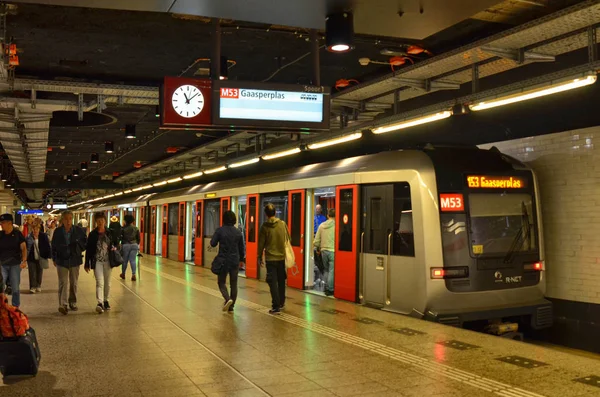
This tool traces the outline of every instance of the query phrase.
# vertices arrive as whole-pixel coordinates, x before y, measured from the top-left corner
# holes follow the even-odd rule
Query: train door
[[[194,221],[195,211],[195,202],[187,202],[185,205],[185,224],[186,226],[184,231],[185,239],[185,262],[194,262],[193,254],[193,245],[195,237],[195,225]]]
[[[239,196],[235,197],[231,197],[231,208],[235,213],[237,222],[235,226],[242,234],[244,241],[248,240],[247,239],[247,230],[246,226],[247,220],[247,196]],[[241,266],[239,269],[239,275],[243,277],[247,276],[245,273],[246,269],[245,266]]]
[[[245,230],[246,244],[246,264],[245,273],[246,277],[258,279],[259,275],[257,259],[258,249],[258,228],[259,210],[258,203],[259,197],[257,194],[247,195],[246,216],[246,226]]]
[[[336,186],[335,206],[336,210],[335,233],[336,237],[335,242],[335,250],[334,297],[354,302],[357,302],[358,258],[357,253],[359,208],[358,201],[358,185]]]
[[[210,267],[218,252],[218,247],[211,247],[210,242],[214,233],[221,223],[221,214],[222,200],[217,199],[215,200],[206,200],[204,203],[204,212],[203,225],[204,229],[203,240],[203,246],[204,250],[203,257],[203,266]]]
[[[162,207],[162,218],[161,241],[161,254],[163,258],[167,258],[168,256],[168,204],[164,204]]]
[[[221,208],[220,211],[219,226],[222,226],[222,214],[227,211],[231,209],[231,197],[224,197],[220,199]]]
[[[288,201],[290,204],[290,210],[288,213],[288,227],[290,232],[291,242],[295,257],[296,265],[288,270],[288,274],[287,285],[294,288],[300,289],[304,289],[304,262],[305,218],[305,190],[293,190],[288,192]]]
[[[150,225],[149,229],[150,239],[150,249],[149,254],[152,255],[156,255],[156,235],[157,225],[156,227],[157,219],[156,213],[157,211],[157,207],[155,206],[151,206],[150,211]]]
[[[406,314],[412,311],[412,299],[410,295],[414,293],[414,281],[410,276],[416,263],[414,255],[414,237],[412,225],[412,211],[410,193],[410,187],[408,183],[396,183],[392,184],[363,186],[362,214],[363,233],[361,240],[362,247],[361,251],[363,272],[363,302]]]
[[[185,223],[186,215],[186,202],[180,202],[178,212],[178,237],[177,256],[177,260],[181,262],[185,262],[185,231],[186,221]]]
[[[139,248],[140,252],[145,252],[145,245],[146,247],[145,241],[146,235],[147,235],[145,230],[146,224],[145,219],[146,221],[146,211],[147,207],[141,207],[140,209],[139,207],[140,216],[139,214],[139,219],[140,227],[139,225],[140,237],[140,241]]]
[[[194,217],[195,227],[195,231],[193,247],[193,256],[195,265],[202,266],[203,264],[203,224],[203,215],[204,201],[199,199],[196,203],[196,209]]]

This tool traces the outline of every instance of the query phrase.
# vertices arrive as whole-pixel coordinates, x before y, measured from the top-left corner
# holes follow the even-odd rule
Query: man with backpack
[[[267,204],[264,209],[267,219],[261,226],[259,231],[258,254],[258,262],[264,267],[265,265],[262,260],[263,251],[265,255],[267,273],[266,280],[269,285],[272,299],[272,308],[268,313],[278,315],[285,306],[285,295],[287,272],[285,261],[286,257],[285,252],[285,247],[286,241],[290,238],[286,223],[275,216],[276,210],[274,204]]]

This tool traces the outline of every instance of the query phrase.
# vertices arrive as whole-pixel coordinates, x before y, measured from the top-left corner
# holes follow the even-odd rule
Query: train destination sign
[[[511,176],[467,176],[467,183],[469,188],[493,188],[516,189],[521,189],[526,187],[526,181],[524,178]]]
[[[218,102],[214,108],[213,118],[214,124],[238,127],[267,127],[303,129],[327,129],[329,125],[329,91],[323,87],[292,85],[247,83],[236,81],[217,82],[212,96]]]

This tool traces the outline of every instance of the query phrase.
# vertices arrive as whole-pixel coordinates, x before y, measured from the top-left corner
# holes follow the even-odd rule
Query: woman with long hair
[[[126,224],[121,233],[121,243],[124,261],[122,267],[121,279],[125,279],[126,271],[129,263],[131,264],[132,274],[131,281],[136,281],[136,258],[139,251],[140,237],[139,229],[134,224],[134,217],[130,214],[123,216]]]
[[[111,309],[109,302],[110,294],[111,278],[110,251],[116,249],[113,244],[113,239],[111,230],[107,228],[107,222],[106,215],[102,212],[97,212],[94,217],[96,228],[90,232],[87,241],[85,260],[85,270],[88,274],[92,269],[96,280],[96,297],[97,301],[96,312],[100,314]]]
[[[233,312],[234,306],[237,296],[237,285],[239,268],[244,266],[245,262],[245,243],[241,232],[235,227],[236,221],[236,214],[232,211],[226,211],[223,215],[223,226],[216,230],[211,240],[210,244],[213,248],[219,245],[219,249],[216,260],[221,261],[223,264],[221,271],[218,275],[218,285],[224,299],[223,311]],[[226,282],[228,273],[230,277],[230,284],[231,294],[227,291]]]

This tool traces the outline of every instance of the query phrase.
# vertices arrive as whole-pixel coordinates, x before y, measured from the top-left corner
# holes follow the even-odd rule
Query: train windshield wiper
[[[513,258],[516,251],[521,248],[526,240],[530,241],[530,231],[531,227],[528,213],[527,208],[524,202],[522,200],[521,204],[522,212],[522,226],[519,230],[512,242],[509,250],[506,255],[504,259],[504,263],[511,263]]]

